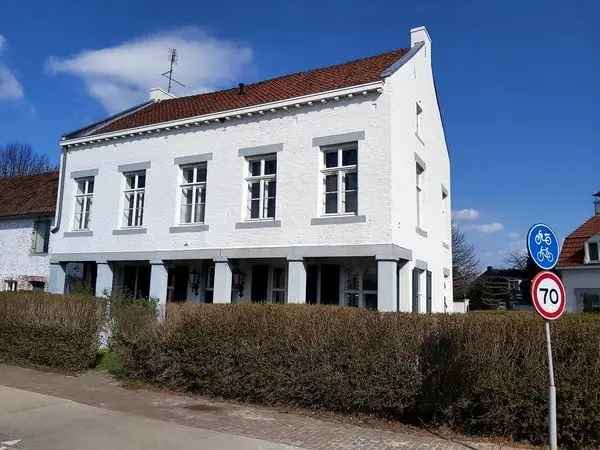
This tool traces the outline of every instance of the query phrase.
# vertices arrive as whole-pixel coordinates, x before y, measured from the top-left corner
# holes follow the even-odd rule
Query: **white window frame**
[[[203,224],[205,222],[206,202],[206,178],[200,182],[198,176],[201,169],[205,169],[205,173],[207,173],[207,162],[201,162],[203,163],[188,164],[180,166],[181,174],[181,180],[179,192],[180,198],[179,220],[179,224],[182,225]],[[184,221],[184,213],[183,209],[184,205],[184,199],[183,192],[190,189],[193,191],[192,198],[190,222]],[[193,174],[193,181],[188,183],[184,176],[184,171],[192,168]],[[202,215],[197,222],[196,219],[196,212],[198,207],[202,207]],[[202,197],[204,197],[204,201],[202,201]]]
[[[146,170],[141,170],[137,171],[125,172],[123,174],[124,179],[123,202],[122,228],[139,228],[143,227],[143,221],[146,199],[145,192],[147,184],[147,175]],[[129,209],[127,199],[127,195],[133,195],[135,199],[131,213],[134,218],[131,225],[128,224],[129,217]],[[132,188],[128,187],[127,178],[134,176],[134,183]],[[142,174],[144,177],[144,187],[139,188],[139,179]],[[139,201],[140,193],[142,199],[140,208]]]
[[[596,263],[600,262],[600,239],[592,239],[586,243],[586,249],[587,262],[592,263]],[[597,248],[598,259],[592,259],[591,256],[590,245],[592,244],[596,244]]]
[[[16,292],[18,289],[18,282],[15,280],[4,280],[4,291],[7,292]]]
[[[246,157],[247,169],[245,181],[247,195],[246,208],[246,221],[274,221],[277,215],[277,153]],[[257,200],[252,197],[252,190],[251,186],[259,182],[259,212],[258,217],[252,217],[252,201]],[[265,174],[266,161],[275,161],[276,167],[274,174]],[[252,175],[251,170],[252,162],[260,161],[260,175]],[[265,200],[273,198],[275,201],[275,208],[272,216],[268,216],[268,201]],[[268,197],[267,187],[270,182],[275,182],[275,197]]]
[[[31,251],[32,254],[40,255],[44,255],[48,253],[49,248],[51,221],[48,219],[44,220],[38,220],[34,221],[33,226],[32,234]],[[47,230],[45,238],[43,242],[43,248],[40,250],[36,249],[36,244],[38,236],[40,233],[40,224],[45,224]]]
[[[422,228],[424,227],[424,185],[425,169],[422,165],[417,162],[416,165],[416,181],[415,185],[416,189],[416,211],[417,227]]]
[[[321,147],[321,175],[322,191],[321,216],[354,216],[358,214],[358,195],[359,191],[358,176],[358,142],[349,142],[341,144],[331,145]],[[337,192],[337,203],[336,212],[327,212],[327,196],[328,192]],[[356,211],[352,211],[346,212],[346,192],[356,192]],[[356,150],[356,164],[348,165],[343,165],[343,152],[346,150]],[[327,191],[326,178],[329,175],[337,175],[337,191]],[[333,167],[326,167],[326,155],[337,151],[337,166]],[[356,174],[356,189],[346,189],[346,175],[352,173]]]
[[[74,213],[73,218],[72,231],[87,231],[90,229],[91,217],[95,186],[95,177],[83,177],[75,179]],[[82,203],[82,208],[78,208],[78,203],[80,199]],[[83,183],[83,188],[80,194],[80,183]],[[87,216],[87,222],[83,219]]]

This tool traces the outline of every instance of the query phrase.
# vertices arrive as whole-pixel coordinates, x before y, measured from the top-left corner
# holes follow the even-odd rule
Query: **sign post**
[[[548,271],[555,267],[559,255],[558,242],[552,230],[546,224],[536,224],[529,229],[527,244],[529,254],[538,267],[544,270],[535,276],[531,283],[531,297],[534,308],[541,317],[545,319],[545,332],[549,374],[549,442],[551,450],[557,450],[557,429],[556,394],[550,328],[550,321],[560,318],[566,309],[566,297],[563,283],[557,275]]]

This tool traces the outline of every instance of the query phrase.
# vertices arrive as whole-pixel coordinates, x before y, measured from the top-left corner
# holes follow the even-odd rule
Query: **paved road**
[[[211,449],[285,450],[297,448],[252,438],[239,436],[152,419],[91,406],[51,396],[0,386],[0,450],[154,450]]]

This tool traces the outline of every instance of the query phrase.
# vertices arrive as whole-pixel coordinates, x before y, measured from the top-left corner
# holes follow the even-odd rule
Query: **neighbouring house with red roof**
[[[208,93],[178,97],[154,88],[149,101],[62,137],[61,176],[56,227],[52,245],[50,291],[60,293],[70,290],[76,272],[98,296],[115,291],[157,299],[162,309],[170,301],[241,303],[253,302],[334,304],[390,311],[440,312],[452,311],[450,197],[450,163],[432,67],[432,41],[424,26],[410,30],[410,46],[342,63],[332,54],[332,65]]]
[[[568,312],[600,312],[600,198],[600,192],[595,194],[594,210],[595,214],[567,237],[563,244],[557,268],[559,269],[566,291]]]
[[[0,291],[33,290],[46,290],[48,284],[51,225],[54,218],[59,176],[57,172],[36,175],[0,178]]]

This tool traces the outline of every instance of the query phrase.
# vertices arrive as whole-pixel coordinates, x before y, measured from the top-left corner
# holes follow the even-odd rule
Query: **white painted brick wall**
[[[28,218],[26,219],[0,220],[0,290],[4,290],[4,280],[10,279],[14,280],[24,276],[37,276],[47,278],[49,273],[49,259],[48,255],[35,255],[31,254],[31,243],[34,219]]]

